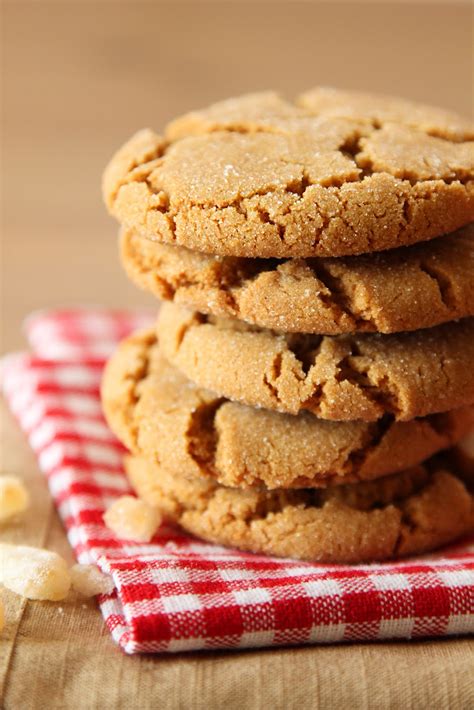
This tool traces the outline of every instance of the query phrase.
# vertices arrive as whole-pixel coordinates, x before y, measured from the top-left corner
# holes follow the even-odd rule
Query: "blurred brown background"
[[[154,305],[154,301],[128,284],[117,261],[116,226],[101,206],[100,174],[111,153],[136,129],[147,125],[158,129],[175,114],[242,92],[275,87],[289,97],[315,84],[389,92],[437,104],[469,114],[472,108],[472,7],[471,3],[346,2],[193,2],[37,1],[0,0],[3,17],[4,82],[3,87],[3,246],[1,263],[3,351],[24,346],[20,322],[33,309],[67,304]],[[29,602],[2,589],[7,621],[0,648],[0,708],[25,710],[41,708],[187,708],[296,708],[435,708],[474,707],[474,689],[471,681],[474,650],[470,639],[347,645],[157,657],[125,657],[117,650],[104,626],[94,600],[67,600],[61,605]],[[57,550],[72,562],[71,550],[33,455],[10,415],[5,415],[1,438],[1,472],[23,477],[32,495],[32,509],[24,521],[2,533],[9,540]]]
[[[21,320],[32,309],[59,304],[98,303],[134,306],[153,302],[126,282],[117,260],[115,223],[107,216],[100,197],[100,175],[111,153],[135,130],[146,125],[158,129],[173,115],[231,95],[273,87],[289,97],[315,84],[390,92],[445,106],[469,114],[472,108],[472,7],[471,3],[315,2],[90,2],[51,2],[14,0],[3,2],[4,93],[3,160],[4,204],[4,241],[2,272],[2,300],[3,350],[22,346]]]

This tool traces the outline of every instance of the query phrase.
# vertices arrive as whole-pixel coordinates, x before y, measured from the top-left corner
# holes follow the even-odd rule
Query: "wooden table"
[[[124,3],[104,2],[4,2],[5,81],[4,86],[4,243],[2,273],[2,351],[24,347],[20,321],[33,309],[70,304],[153,305],[153,301],[128,284],[118,265],[114,224],[102,207],[99,187],[101,170],[113,150],[134,130],[145,125],[159,127],[175,114],[236,93],[275,86],[289,96],[318,83],[398,93],[470,112],[470,8],[468,4],[394,4],[263,2]],[[73,599],[60,605],[27,602],[3,591],[9,623],[3,636],[0,669],[3,705],[7,709],[52,708],[298,708],[473,707],[472,669],[474,662],[473,645],[468,639],[433,642],[369,644],[159,657],[124,657],[112,643],[94,602]],[[33,495],[33,507],[25,522],[2,531],[2,538],[53,548],[72,560],[66,538],[32,454],[8,412],[3,415],[1,470],[24,477]]]

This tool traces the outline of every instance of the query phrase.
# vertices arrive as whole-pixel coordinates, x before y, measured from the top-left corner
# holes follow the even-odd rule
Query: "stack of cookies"
[[[385,559],[431,550],[473,528],[473,495],[451,449],[472,429],[474,396],[474,159],[474,127],[450,112],[396,99],[315,88],[291,104],[272,93],[255,94],[220,103],[171,121],[162,137],[147,129],[136,134],[114,155],[104,175],[104,196],[110,211],[121,223],[121,259],[132,281],[164,300],[155,329],[134,334],[122,343],[107,366],[103,384],[103,406],[111,427],[131,452],[126,469],[137,494],[187,530],[204,539],[255,552],[326,562],[357,562]]]

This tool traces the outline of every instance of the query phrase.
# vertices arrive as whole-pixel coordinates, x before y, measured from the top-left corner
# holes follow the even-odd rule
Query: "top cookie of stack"
[[[140,131],[127,142],[111,162],[104,176],[104,195],[110,210],[122,223],[155,240],[215,254],[248,257],[294,257],[339,256],[371,252],[419,242],[452,231],[471,221],[474,213],[473,148],[474,128],[448,112],[406,102],[347,94],[319,89],[302,95],[295,106],[270,93],[252,95],[219,103],[204,111],[191,113],[170,123],[162,137],[149,130]]]
[[[136,282],[160,296],[217,316],[230,315],[264,327],[287,331],[331,334],[360,331],[395,332],[428,327],[473,313],[471,228],[427,243],[474,220],[474,128],[452,113],[404,101],[317,88],[301,96],[295,106],[268,92],[222,102],[203,111],[194,112],[170,123],[163,138],[148,130],[138,132],[115,155],[104,174],[104,197],[111,212],[123,223],[122,256],[128,272]],[[394,249],[419,242],[413,249]]]

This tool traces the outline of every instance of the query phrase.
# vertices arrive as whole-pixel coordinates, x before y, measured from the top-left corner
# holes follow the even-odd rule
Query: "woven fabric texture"
[[[123,448],[108,429],[101,412],[99,389],[104,362],[119,340],[132,330],[152,323],[152,315],[120,311],[79,309],[43,312],[30,316],[25,327],[32,354],[20,353],[6,356],[2,363],[2,388],[10,406],[34,450],[79,561],[96,564],[114,578],[115,592],[99,598],[100,608],[112,636],[126,653],[179,651],[404,638],[439,637],[474,632],[474,536],[432,555],[384,564],[349,566],[312,564],[248,554],[201,542],[164,525],[150,544],[141,544],[117,539],[103,524],[103,512],[117,497],[131,492],[122,467]]]

